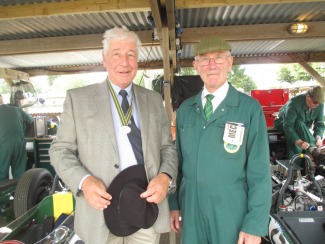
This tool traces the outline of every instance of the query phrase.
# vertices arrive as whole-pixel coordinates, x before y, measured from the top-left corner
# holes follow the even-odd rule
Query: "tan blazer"
[[[82,192],[78,190],[79,183],[86,174],[90,174],[100,179],[108,187],[112,180],[119,172],[119,159],[110,103],[109,89],[106,81],[100,83],[81,88],[69,90],[64,103],[64,109],[56,137],[51,145],[50,152],[51,163],[54,167],[57,173],[74,194],[76,200],[75,219],[75,230],[79,237],[88,244],[99,243],[105,243],[108,237],[109,231],[106,226],[103,216],[103,211],[97,210],[89,205]],[[134,88],[134,94],[138,110],[141,132],[146,173],[149,181],[161,172],[169,173],[176,180],[178,163],[176,149],[172,141],[169,122],[159,94],[133,84]],[[169,209],[166,197],[159,205],[159,215],[154,227],[156,231],[161,233],[170,231]]]

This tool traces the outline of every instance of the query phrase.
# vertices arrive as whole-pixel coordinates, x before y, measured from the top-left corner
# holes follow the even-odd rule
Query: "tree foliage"
[[[49,76],[44,80],[33,81],[33,85],[35,89],[38,94],[46,94],[51,92],[55,92],[64,93],[69,89],[71,89],[81,87],[88,85],[88,83],[84,80],[80,78],[73,76]]]
[[[281,66],[280,67],[278,72],[277,73],[277,81],[292,84],[298,81],[309,81],[313,80],[313,77],[303,69],[300,65],[295,63],[296,64],[285,64]],[[324,79],[325,77],[325,67],[322,67],[321,63],[309,63],[313,69],[319,73]]]
[[[88,84],[86,81],[80,78],[72,76],[64,77],[65,76],[61,76],[54,80],[52,87],[51,85],[51,91],[60,92],[66,92],[67,90],[82,87],[87,86]]]
[[[145,83],[144,79],[143,74],[144,71],[138,71],[136,76],[133,81],[133,83],[134,83],[140,86],[145,87]]]
[[[54,81],[62,76],[58,75],[54,75],[56,76],[47,76],[47,79],[50,86],[52,86]]]
[[[10,94],[10,88],[9,86],[4,79],[0,79],[0,94]]]
[[[255,83],[252,79],[251,76],[245,74],[246,68],[241,68],[241,66],[239,65],[231,67],[233,68],[231,73],[229,72],[227,77],[227,81],[231,83],[235,88],[243,88],[245,92],[251,91],[252,90],[257,89],[257,87]]]
[[[178,76],[186,76],[193,75],[197,75],[197,74],[194,68],[181,68],[181,69],[180,73],[176,74]]]

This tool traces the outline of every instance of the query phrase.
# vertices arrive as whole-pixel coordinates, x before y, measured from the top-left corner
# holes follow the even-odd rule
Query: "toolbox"
[[[260,102],[261,105],[265,116],[267,127],[273,127],[273,122],[275,118],[278,114],[279,109],[283,107],[289,99],[289,89],[272,89],[268,90],[252,90],[251,92],[251,96]]]

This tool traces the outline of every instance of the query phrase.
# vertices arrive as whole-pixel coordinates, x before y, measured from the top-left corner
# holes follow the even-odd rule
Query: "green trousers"
[[[12,175],[14,179],[19,179],[24,174],[26,170],[27,156],[26,148],[26,144],[25,140],[24,140],[9,139],[4,142],[0,143],[0,182],[9,179],[9,167],[11,166]]]
[[[315,147],[315,138],[311,133],[309,129],[302,121],[296,120],[295,125],[295,129],[301,140],[309,143],[311,147]],[[287,157],[289,160],[296,154],[300,154],[305,152],[293,142],[288,141],[290,140],[286,140],[287,153]],[[281,119],[277,119],[274,121],[274,125],[275,129],[281,132],[284,132],[283,127],[283,120]],[[303,160],[296,159],[295,163],[303,168],[304,168],[304,165],[302,164]]]
[[[179,194],[179,200],[181,205],[182,223],[182,235],[181,244],[237,244],[239,236],[242,226],[244,217],[248,211],[247,202],[247,187],[243,184],[228,184],[218,185],[206,182],[198,182],[195,180],[187,179],[183,177]]]

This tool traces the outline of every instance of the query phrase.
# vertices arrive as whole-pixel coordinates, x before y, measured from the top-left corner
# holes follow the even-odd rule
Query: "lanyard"
[[[114,90],[111,85],[111,84],[107,77],[107,80],[109,87],[111,93],[114,101],[114,103],[120,118],[120,120],[123,126],[127,126],[130,120],[132,114],[133,102],[133,95],[132,93],[131,105],[128,110],[125,117],[120,104],[118,100]]]

